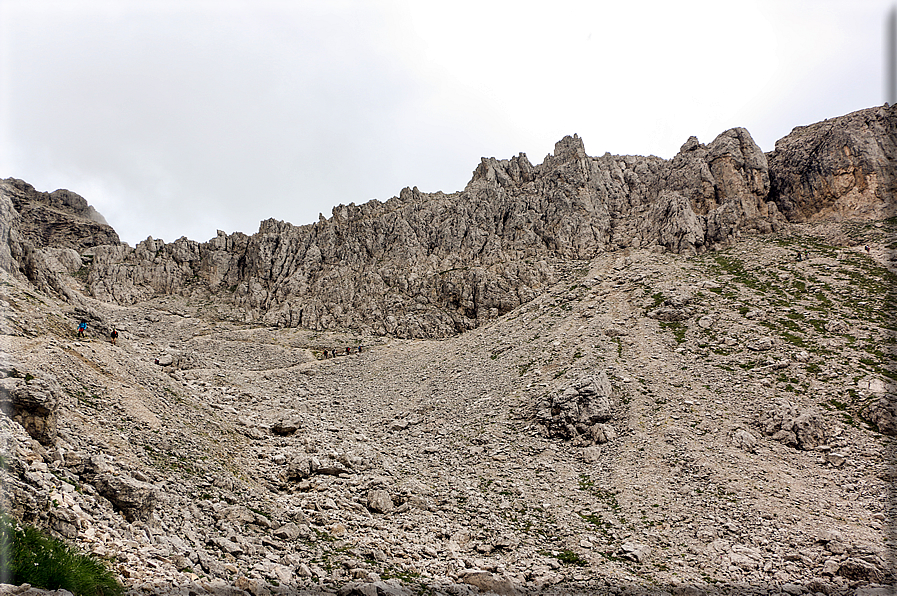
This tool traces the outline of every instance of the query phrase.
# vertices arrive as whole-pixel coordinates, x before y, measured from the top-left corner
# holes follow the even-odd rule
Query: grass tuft
[[[0,513],[0,562],[3,566],[0,572],[5,581],[15,584],[29,583],[34,587],[50,590],[66,589],[76,596],[123,596],[124,588],[110,569],[99,559],[82,553],[62,541],[45,535],[33,527],[19,524],[5,514]]]

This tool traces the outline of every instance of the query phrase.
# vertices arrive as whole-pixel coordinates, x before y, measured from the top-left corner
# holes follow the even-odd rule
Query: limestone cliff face
[[[462,192],[426,194],[408,187],[390,201],[336,207],[330,219],[299,227],[273,220],[263,221],[257,234],[220,235],[205,244],[182,239],[169,244],[149,238],[133,249],[121,244],[92,248],[94,260],[87,282],[90,293],[103,300],[132,303],[163,293],[212,296],[222,304],[222,316],[260,320],[270,324],[314,328],[367,328],[375,333],[414,337],[443,336],[463,331],[529,301],[559,274],[555,259],[589,259],[602,250],[655,245],[676,252],[696,253],[746,230],[770,231],[782,221],[773,205],[765,203],[770,181],[765,157],[743,128],[725,132],[707,147],[691,139],[672,162],[653,157],[610,156],[589,157],[578,136],[563,138],[541,165],[533,166],[524,154],[507,160],[483,159]]]
[[[897,111],[897,106],[883,106],[859,111],[793,130],[791,134],[777,142],[775,150],[768,155],[772,175],[770,196],[789,220],[798,222],[839,221],[846,219],[881,219],[897,215]]]
[[[84,288],[99,300],[130,304],[168,293],[191,296],[213,304],[221,318],[312,329],[354,328],[403,337],[441,337],[467,330],[525,303],[553,281],[570,260],[589,259],[602,251],[631,247],[653,247],[678,253],[696,254],[748,232],[770,232],[787,223],[784,216],[798,221],[826,217],[826,213],[873,215],[884,213],[893,201],[894,108],[875,108],[793,132],[767,157],[743,128],[727,130],[706,146],[692,136],[673,159],[609,155],[590,157],[578,136],[563,138],[541,164],[534,166],[524,154],[508,159],[483,158],[463,192],[426,194],[408,187],[390,201],[336,206],[331,217],[303,227],[268,219],[254,235],[222,233],[204,244],[183,238],[171,243],[149,238],[133,248],[120,243],[110,228],[85,217],[87,207],[82,198],[62,190],[35,199],[33,189],[20,181],[4,181],[0,193],[10,196],[16,223],[3,223],[41,254],[30,259],[31,279],[57,289],[71,287],[62,278],[74,251],[91,261]]]
[[[67,190],[57,190],[51,193],[36,191],[30,184],[15,178],[0,180],[0,267],[16,275],[22,275],[41,288],[48,288],[60,294],[68,295],[67,282],[60,274],[71,274],[82,268],[81,252],[96,245],[119,244],[120,240],[116,233],[84,198]]]
[[[16,227],[19,241],[28,243],[37,248],[51,247],[68,248],[81,251],[88,247],[104,244],[118,244],[120,241],[118,236],[101,215],[82,197],[70,191],[62,189],[50,193],[36,191],[29,183],[13,178],[0,180],[0,190],[9,200],[20,218]]]

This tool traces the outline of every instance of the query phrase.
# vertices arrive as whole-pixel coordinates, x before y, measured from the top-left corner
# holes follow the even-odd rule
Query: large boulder
[[[61,394],[61,390],[54,376],[38,371],[32,372],[21,372],[14,368],[0,368],[0,410],[25,428],[29,435],[44,445],[49,446],[55,443],[57,436],[57,420]]]
[[[595,442],[602,443],[612,439],[615,435],[612,428],[605,423],[612,418],[611,403],[613,388],[606,374],[602,371],[599,375],[592,377],[585,377],[561,391],[548,396],[542,403],[536,415],[536,420],[544,426],[548,436],[569,440],[574,439],[579,443],[590,444]]]
[[[808,409],[801,409],[794,405],[780,400],[761,412],[759,418],[759,425],[762,431],[774,439],[792,447],[804,450],[810,450],[826,443],[827,435],[823,418],[818,412]]]
[[[862,417],[868,422],[872,423],[881,433],[893,436],[897,436],[897,398],[893,395],[887,395],[875,401],[865,408],[861,413]]]
[[[104,472],[96,475],[93,481],[94,486],[100,494],[109,500],[129,521],[148,520],[151,516],[158,499],[158,491],[154,485],[137,480],[127,475],[110,472]]]

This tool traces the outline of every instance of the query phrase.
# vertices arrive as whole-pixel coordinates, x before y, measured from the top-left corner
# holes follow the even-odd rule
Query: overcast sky
[[[885,20],[894,0],[585,1],[271,0],[86,1],[0,0],[0,178],[22,178],[44,192],[65,187],[84,196],[131,246],[145,238],[209,240],[217,231],[255,233],[261,220],[271,217],[300,225],[328,216],[335,205],[388,199],[409,185],[426,192],[462,190],[482,156],[507,158],[524,151],[536,165],[565,134],[580,134],[589,154],[653,154],[670,159],[691,134],[706,144],[725,129],[743,125],[765,152],[794,127],[884,103]]]

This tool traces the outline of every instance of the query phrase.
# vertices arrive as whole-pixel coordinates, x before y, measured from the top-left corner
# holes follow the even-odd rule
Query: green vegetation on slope
[[[124,593],[123,587],[112,572],[103,562],[92,556],[81,553],[76,549],[55,538],[49,537],[32,527],[20,524],[4,514],[0,514],[0,561],[4,565],[0,572],[4,581],[16,584],[28,583],[35,587],[51,590],[65,589],[78,596],[118,596]]]

